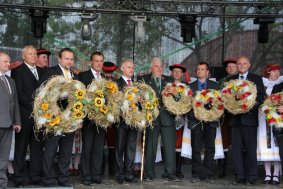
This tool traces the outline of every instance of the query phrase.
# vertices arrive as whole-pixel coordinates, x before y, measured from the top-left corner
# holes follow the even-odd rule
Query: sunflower
[[[129,101],[133,100],[134,97],[133,94],[129,93],[128,92],[127,97]]]
[[[151,101],[146,101],[145,104],[145,109],[147,110],[151,110],[153,107],[151,103],[149,102]]]
[[[73,106],[74,110],[77,111],[81,111],[83,108],[83,104],[80,102],[76,102]]]
[[[151,113],[147,113],[147,116],[146,114],[147,121],[151,122],[153,118]]]
[[[154,101],[154,105],[155,107],[158,106],[158,99],[156,98],[154,98],[153,103]]]
[[[96,93],[99,97],[104,98],[104,93],[100,90],[96,90]]]
[[[49,126],[53,126],[56,125],[56,124],[54,120],[53,119],[50,123],[49,121]]]
[[[51,114],[50,113],[46,113],[45,115],[44,113],[44,117],[47,119],[50,119],[51,118]]]
[[[103,102],[101,98],[97,97],[94,99],[94,103],[96,107],[101,107],[103,104]]]
[[[56,116],[54,120],[55,124],[57,124],[61,121],[60,118],[61,117]]]
[[[41,105],[41,109],[44,111],[48,110],[49,106],[49,104],[47,103],[42,103]]]
[[[137,93],[138,91],[139,90],[135,87],[132,87],[132,91],[133,93]]]
[[[110,93],[114,94],[118,89],[116,84],[113,82],[108,82],[107,85],[108,90],[109,88]]]
[[[100,111],[105,114],[109,111],[108,110],[107,106],[102,106],[101,108],[100,106]]]
[[[74,112],[73,113],[73,118],[76,119],[82,119],[84,116],[84,112],[78,111]]]
[[[82,99],[83,99],[85,94],[85,90],[81,89],[77,89],[79,90],[76,90],[75,95],[76,98],[81,100]]]

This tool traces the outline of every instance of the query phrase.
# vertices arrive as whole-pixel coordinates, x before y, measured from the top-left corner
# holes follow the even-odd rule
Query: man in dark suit
[[[34,98],[33,99],[34,93],[39,85],[39,81],[44,73],[44,69],[36,66],[37,56],[37,52],[35,47],[30,45],[23,48],[22,53],[23,63],[18,67],[12,70],[11,76],[15,81],[18,95],[20,111],[21,116],[22,130],[20,133],[16,133],[15,138],[15,145],[14,164],[15,174],[14,178],[16,187],[20,187],[24,185],[25,177],[24,173],[25,165],[25,160],[27,151],[27,147],[29,144],[30,154],[29,175],[32,184],[38,184],[40,181],[41,171],[41,167],[43,151],[43,147],[42,132],[34,133],[34,120],[32,115]]]
[[[257,92],[256,103],[252,109],[248,112],[243,114],[234,115],[231,117],[232,133],[232,142],[233,146],[232,151],[235,170],[235,174],[236,178],[235,184],[243,184],[247,182],[249,184],[255,184],[257,179],[257,157],[256,153],[257,147],[257,138],[258,116],[258,108],[263,102],[265,98],[265,91],[262,79],[260,76],[250,73],[249,70],[251,64],[248,58],[244,56],[242,56],[237,59],[237,62],[236,62],[239,74],[230,77],[228,80],[237,79],[245,79],[251,81],[255,84],[257,88]],[[246,153],[247,161],[245,160],[245,155]],[[246,167],[246,161],[247,163],[247,170]],[[246,151],[244,155],[244,150]]]
[[[93,182],[99,184],[102,182],[101,174],[101,170],[103,161],[104,146],[105,134],[105,130],[98,125],[91,121],[87,118],[85,118],[81,132],[82,132],[82,153],[81,157],[82,179],[82,183],[85,185],[91,185]],[[91,61],[91,68],[88,70],[79,74],[79,80],[85,84],[86,86],[90,85],[93,80],[104,77],[104,74],[101,72],[104,60],[104,55],[100,52],[93,52],[90,57]]]
[[[59,185],[64,187],[71,186],[68,182],[69,173],[68,170],[72,153],[72,149],[74,138],[74,132],[70,133],[64,133],[64,136],[60,135],[55,136],[54,134],[48,134],[44,142],[44,148],[45,148],[42,165],[42,169],[43,175],[41,180],[42,184],[47,187],[56,184],[56,178],[55,178],[53,166],[57,151],[59,146],[59,150],[57,163],[58,171],[57,176],[57,180]],[[77,75],[69,69],[74,65],[75,60],[75,56],[73,51],[68,48],[63,48],[59,53],[58,61],[58,65],[48,68],[41,81],[39,82],[42,83],[50,78],[50,77],[60,75],[64,76],[67,79],[78,79]],[[67,106],[67,102],[64,100],[60,102],[63,108]],[[79,129],[82,126],[78,126]]]
[[[163,75],[163,65],[162,61],[158,58],[153,58],[150,67],[152,73],[145,75],[138,79],[142,81],[151,86],[154,90],[156,94],[159,101],[159,108],[160,114],[153,123],[153,128],[147,127],[146,132],[145,160],[145,181],[152,181],[155,176],[155,163],[157,148],[158,143],[159,133],[161,134],[162,143],[164,150],[164,154],[163,159],[165,166],[165,170],[161,177],[170,181],[181,181],[175,176],[176,166],[175,148],[176,142],[175,120],[175,116],[169,113],[164,106],[161,93],[167,83],[172,83],[173,79],[167,76]],[[173,91],[167,91],[167,93],[171,93]]]
[[[188,126],[191,130],[192,156],[192,173],[193,179],[190,181],[194,183],[204,180],[209,183],[214,183],[213,174],[213,160],[215,152],[215,145],[216,129],[219,125],[219,121],[209,122],[201,122],[194,117],[193,111],[190,111],[188,115]],[[218,90],[219,88],[218,83],[208,79],[209,75],[209,67],[208,63],[204,62],[200,62],[197,66],[197,80],[191,83],[190,86],[194,93],[202,90],[209,89],[213,89]],[[205,154],[204,155],[204,159],[202,162],[201,156],[202,142],[204,141]]]
[[[14,80],[4,74],[9,70],[10,62],[10,58],[6,53],[0,52],[0,188],[6,188],[7,186],[8,180],[6,175],[6,171],[8,163],[10,150],[11,149],[13,129],[17,133],[19,133],[21,129],[20,111],[19,109],[17,93],[15,84]]]
[[[128,125],[122,120],[119,124],[116,130],[115,154],[116,168],[116,176],[117,182],[121,184],[125,181],[130,182],[138,182],[133,175],[133,170],[136,150],[137,130]],[[120,91],[122,91],[124,87],[128,85],[132,85],[132,78],[134,74],[134,61],[127,59],[122,61],[121,67],[122,75],[116,82],[118,86]]]

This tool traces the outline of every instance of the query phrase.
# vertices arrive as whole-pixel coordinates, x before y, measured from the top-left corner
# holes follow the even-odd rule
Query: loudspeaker
[[[258,42],[260,43],[264,43],[268,42],[269,35],[268,24],[266,23],[260,23],[258,33]]]

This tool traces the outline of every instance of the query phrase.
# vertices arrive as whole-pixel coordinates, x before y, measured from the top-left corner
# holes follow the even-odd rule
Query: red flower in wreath
[[[207,88],[206,90],[202,90],[201,93],[204,97],[208,92],[209,94],[209,90]]]
[[[224,104],[223,106],[222,104],[218,106],[218,110],[223,110],[224,108]]]
[[[188,96],[192,96],[193,95],[193,91],[191,90],[188,91]]]
[[[270,123],[274,123],[276,121],[275,118],[272,118],[267,121]]]
[[[280,101],[281,100],[281,96],[276,94],[274,94],[270,96],[271,101]]]
[[[269,112],[268,108],[267,110],[266,108],[264,111],[265,114],[268,114]]]
[[[245,104],[243,104],[242,107],[243,110],[247,110],[247,105]]]
[[[239,86],[244,87],[248,85],[246,82],[244,82]]]
[[[200,102],[196,102],[195,106],[196,104],[196,107],[201,107],[202,103]]]

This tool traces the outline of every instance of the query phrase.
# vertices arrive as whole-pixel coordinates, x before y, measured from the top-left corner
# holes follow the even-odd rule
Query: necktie
[[[33,74],[38,81],[39,78],[37,72],[36,67],[32,67],[31,70]]]
[[[240,79],[244,79],[244,76],[242,75],[240,75]]]
[[[161,88],[160,79],[159,77],[156,77],[155,80],[156,85],[159,92],[160,92]]]
[[[69,71],[67,69],[63,69],[64,76],[67,80],[71,79],[69,76]]]
[[[97,79],[100,78],[100,73],[98,72],[96,72],[96,77]]]
[[[9,84],[8,83],[4,75],[2,75],[0,76],[2,83],[3,81],[3,83],[8,94],[10,94]]]
[[[127,85],[132,85],[131,80],[127,80]]]

